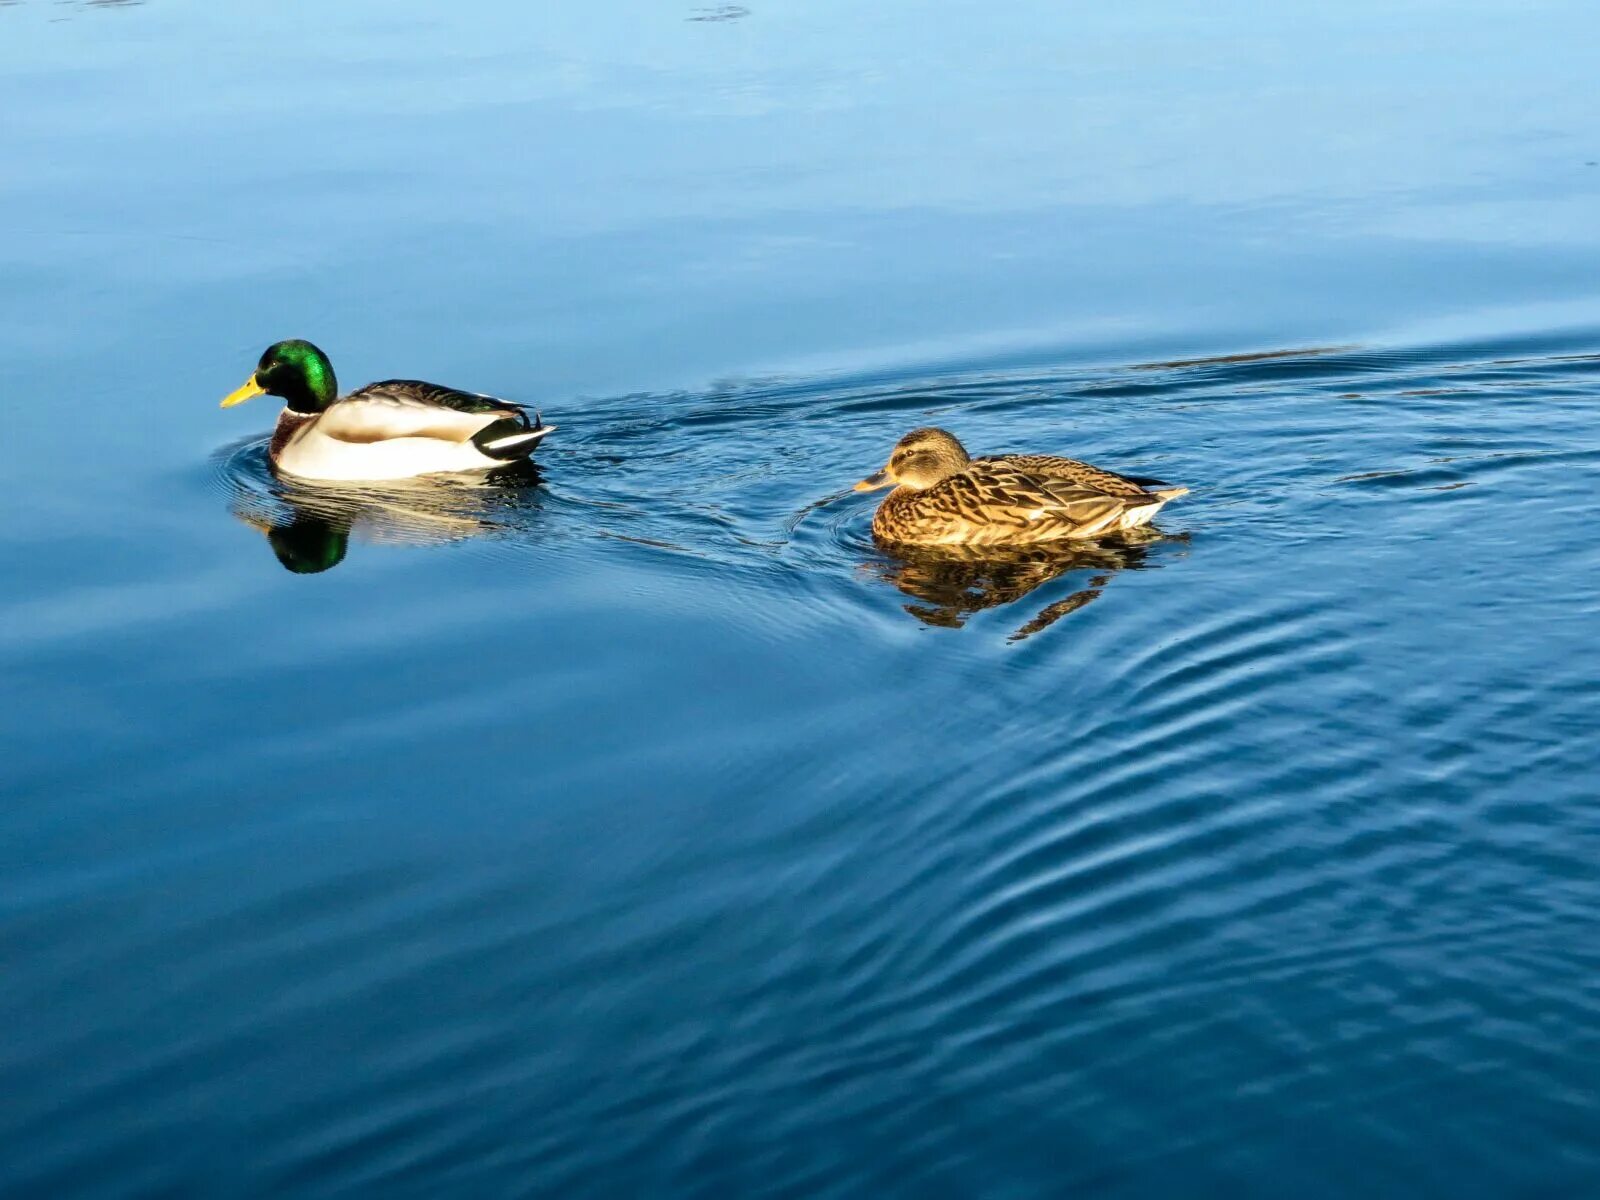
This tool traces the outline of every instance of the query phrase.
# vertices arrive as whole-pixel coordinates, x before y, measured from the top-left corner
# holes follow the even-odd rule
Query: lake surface
[[[1600,557],[1591,522],[1600,470],[1600,92],[1592,82],[1600,13],[1576,0],[1310,6],[774,3],[71,3],[0,3],[0,679],[0,1196],[1582,1197],[1600,1194]],[[268,342],[298,335],[325,347],[347,386],[398,374],[535,403],[557,425],[532,480],[332,492],[277,482],[264,464],[272,401],[218,411]],[[895,559],[870,540],[871,499],[848,491],[909,428],[935,422],[978,451],[1053,451],[1190,485],[1151,539],[1003,563]]]

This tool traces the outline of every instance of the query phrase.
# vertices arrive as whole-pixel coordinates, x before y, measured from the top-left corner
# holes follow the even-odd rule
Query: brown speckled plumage
[[[886,542],[907,545],[963,545],[1020,546],[1069,539],[1095,538],[1146,525],[1165,503],[1188,490],[1133,479],[1074,460],[1042,455],[1006,455],[969,459],[957,439],[940,429],[920,429],[902,438],[884,471],[857,486],[863,490],[891,483],[898,484],[878,508],[873,521],[874,535]]]
[[[1149,495],[1148,490],[1135,480],[1081,461],[1057,456],[1021,454],[1017,455],[986,456],[973,460],[972,465],[999,463],[1039,477],[1094,488],[1109,495],[1135,497]]]

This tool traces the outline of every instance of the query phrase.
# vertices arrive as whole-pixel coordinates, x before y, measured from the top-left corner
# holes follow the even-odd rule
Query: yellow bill
[[[265,393],[265,389],[258,383],[253,373],[249,380],[243,385],[225,397],[220,403],[220,407],[225,408],[231,407],[244,402],[254,397]]]
[[[893,481],[889,476],[887,468],[856,483],[853,489],[858,492],[868,492],[892,485]]]

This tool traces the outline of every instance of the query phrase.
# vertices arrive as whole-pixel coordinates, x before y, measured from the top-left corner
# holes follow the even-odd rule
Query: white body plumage
[[[432,402],[396,385],[375,384],[337,401],[319,413],[304,414],[284,409],[274,433],[270,455],[279,470],[302,479],[351,482],[391,480],[429,474],[489,470],[525,456],[556,427],[547,425],[510,429],[504,434],[485,441],[479,437],[490,425],[521,416],[521,410],[509,405],[478,412],[463,411]]]

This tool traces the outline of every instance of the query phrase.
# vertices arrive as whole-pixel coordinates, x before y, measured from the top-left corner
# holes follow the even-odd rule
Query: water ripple
[[[170,1117],[149,1096],[204,1108],[241,1076],[279,1099],[251,1133],[275,1192],[477,1189],[538,1177],[549,1190],[849,1193],[984,1188],[971,1138],[1031,1163],[1042,1133],[1084,1143],[1111,1127],[1147,1154],[1038,1173],[1086,1188],[1218,1156],[1277,1114],[1405,1113],[1447,1082],[1501,1072],[1558,1118],[1514,1123],[1537,1152],[1579,1154],[1561,1130],[1594,1110],[1571,1050],[1597,1011],[1573,937],[1596,916],[1586,784],[1600,767],[1592,746],[1591,599],[1560,580],[1600,569],[1582,537],[1599,450],[1585,387],[1597,358],[1587,344],[1556,338],[1503,345],[1297,349],[1197,360],[739,382],[696,393],[576,401],[528,476],[350,490],[275,479],[258,438],[218,452],[203,486],[292,573],[383,567],[385,613],[432,653],[429,688],[415,690],[387,632],[350,614],[298,625],[295,637],[220,657],[248,588],[147,619],[210,650],[181,675],[220,688],[232,670],[281,695],[333,662],[362,684],[316,733],[260,711],[246,740],[217,733],[174,766],[165,753],[129,767],[123,806],[93,810],[112,840],[165,817],[161,797],[177,785],[223,788],[300,763],[332,781],[313,798],[245,797],[116,872],[39,868],[13,891],[9,948],[33,948],[32,1008],[69,1016],[101,979],[161,968],[108,1027],[58,1022],[5,1061],[7,1074],[55,1079],[16,1141],[32,1148],[14,1178],[64,1185],[99,1170],[135,1171],[138,1139]],[[1049,555],[890,555],[871,541],[871,502],[847,490],[910,425],[946,422],[976,450],[1051,449],[1191,484],[1155,534]],[[589,622],[631,605],[705,623],[693,662],[644,639],[564,653],[522,625],[479,673],[473,656],[536,591],[558,587]],[[338,782],[458,741],[527,769],[490,801],[462,794],[442,818],[389,774],[384,798],[350,799]],[[166,921],[140,917],[88,959],[58,951],[154,880],[205,902]],[[550,756],[524,725],[600,736],[645,784],[625,801],[593,786],[593,764]],[[636,714],[666,671],[705,671],[697,687],[740,703]],[[90,836],[65,809],[7,829],[40,851]],[[411,567],[447,555],[462,602],[406,591]],[[96,630],[33,640],[41,674]],[[83,1135],[103,1113],[127,1113],[120,1140]],[[1165,1088],[1164,1079],[1234,1082],[1221,1111],[1213,1089]],[[861,1166],[852,1139],[863,1129],[892,1142]],[[750,1129],[761,1143],[733,1165],[726,1150]],[[74,764],[45,763],[66,795]],[[267,561],[261,577],[302,590]]]

